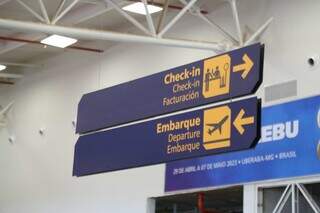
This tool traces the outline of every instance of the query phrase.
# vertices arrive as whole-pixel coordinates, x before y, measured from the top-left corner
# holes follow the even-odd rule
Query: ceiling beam
[[[6,45],[5,43],[4,48],[0,49],[0,55],[3,54],[4,54],[13,50],[21,47],[25,45],[27,43],[9,42],[11,43],[6,42]],[[43,34],[36,34],[32,33],[34,34],[30,34],[23,36],[24,39],[37,40],[43,38]]]
[[[34,32],[52,34],[58,34],[66,36],[73,37],[80,39],[101,40],[109,41],[126,42],[131,42],[157,45],[177,47],[187,48],[202,49],[207,50],[220,51],[224,50],[225,46],[218,42],[210,42],[194,41],[186,40],[157,38],[148,36],[144,36],[129,34],[119,33],[107,31],[94,30],[79,28],[68,27],[51,25],[31,22],[18,21],[14,20],[4,19],[0,19],[0,28],[2,28],[19,31],[26,32]]]
[[[73,1],[70,5],[69,4],[67,8],[64,9],[66,10],[64,10],[52,20],[52,24],[55,24],[64,16],[80,1],[78,0],[73,0]]]
[[[1,6],[13,0],[0,0],[0,6]]]
[[[29,6],[27,4],[20,0],[16,0],[20,5],[28,11],[35,17],[42,22],[46,22],[46,20],[34,10]]]
[[[156,33],[159,33],[161,30],[162,25],[166,17],[168,9],[169,4],[169,0],[165,0],[162,12],[161,11],[160,19],[159,17],[157,28]]]
[[[46,8],[42,0],[38,0],[38,2],[40,6],[42,14],[45,19],[47,24],[51,23],[50,22],[49,16]]]
[[[235,20],[237,32],[238,34],[238,38],[240,46],[243,46],[243,36],[240,23],[238,11],[237,7],[237,3],[236,0],[229,0],[229,2],[231,6],[234,20]]]
[[[191,0],[175,17],[162,29],[158,35],[158,37],[162,37],[178,20],[194,5],[197,1],[198,0]]]
[[[142,31],[148,35],[153,34],[147,29],[138,21],[132,16],[130,15],[121,8],[117,3],[112,0],[104,0],[106,4],[108,4],[121,14],[121,15],[129,21],[135,26]]]
[[[198,6],[194,5],[193,6],[193,7],[188,10],[191,12],[191,13],[196,15],[203,20],[209,25],[220,32],[224,37],[230,41],[235,45],[239,45],[239,43],[233,36],[220,26],[216,23],[207,17],[205,14],[201,13],[201,9]],[[185,0],[180,0],[181,3],[185,5],[187,5],[187,1]],[[192,12],[192,10],[195,10],[195,12]]]
[[[45,45],[40,42],[42,41],[35,40],[31,40],[20,38],[12,37],[8,37],[0,36],[0,40],[2,40],[14,42],[19,42],[24,44],[27,43],[39,45],[43,46]],[[71,49],[75,49],[80,50],[93,52],[100,53],[104,52],[103,50],[99,49],[92,48],[80,46],[72,45],[64,48]]]
[[[246,41],[245,41],[244,45],[247,45],[251,44],[264,33],[269,26],[272,22],[274,18],[272,17],[268,19],[254,34]]]
[[[6,62],[0,61],[0,64],[8,66],[16,66],[21,67],[36,68],[41,68],[42,66],[43,65],[32,64],[22,63]]]
[[[153,0],[149,0],[147,1],[149,5],[150,4],[157,6],[162,7],[164,8],[166,3],[164,2],[165,3],[160,3],[156,2]],[[183,8],[183,7],[179,5],[169,4],[168,7],[169,9],[178,10],[182,10]],[[128,2],[138,2],[141,0],[125,0]],[[208,14],[208,11],[203,10],[199,11],[203,14]]]
[[[98,0],[80,0],[81,4],[82,3],[90,4],[103,6],[106,5],[102,2]]]
[[[141,0],[141,1],[144,5],[144,6],[146,13],[146,18],[149,28],[149,30],[155,37],[156,33],[155,27],[153,21],[153,20],[150,13],[149,12],[147,0]]]
[[[16,79],[21,78],[24,76],[20,74],[7,73],[3,72],[0,73],[0,78],[9,78]]]
[[[67,0],[61,0],[57,9],[55,13],[55,15],[54,15],[52,20],[56,19],[61,12],[63,8],[66,1]]]
[[[114,9],[114,8],[110,6],[111,5],[107,6],[105,2],[101,1],[100,3],[104,5],[88,4],[79,4],[79,7],[75,8],[75,9],[70,11],[60,22],[61,23],[68,25],[76,25],[78,24],[94,18],[98,16],[108,12]],[[128,4],[124,2],[120,2],[118,5],[121,7],[125,5],[126,4]]]

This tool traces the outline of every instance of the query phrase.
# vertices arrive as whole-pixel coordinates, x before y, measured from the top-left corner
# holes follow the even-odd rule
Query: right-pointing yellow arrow
[[[248,75],[252,68],[254,64],[253,62],[247,54],[244,54],[244,56],[242,58],[244,62],[243,64],[237,65],[233,67],[233,72],[242,72],[241,76],[244,80],[245,79],[247,75]]]
[[[238,131],[241,135],[243,134],[245,130],[243,126],[246,125],[254,123],[254,118],[253,116],[244,118],[245,117],[243,117],[245,113],[244,109],[241,109],[239,113],[233,123],[233,124]]]

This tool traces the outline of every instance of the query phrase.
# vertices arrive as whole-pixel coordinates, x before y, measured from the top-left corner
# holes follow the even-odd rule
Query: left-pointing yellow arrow
[[[244,80],[245,79],[251,70],[254,64],[253,62],[247,54],[244,54],[244,56],[242,58],[244,62],[243,64],[237,65],[233,67],[233,72],[242,72],[241,76]]]
[[[254,122],[254,118],[253,116],[247,117],[244,118],[245,110],[243,109],[241,109],[233,123],[233,124],[238,131],[241,135],[245,132],[245,130],[243,126],[246,125],[253,124]]]

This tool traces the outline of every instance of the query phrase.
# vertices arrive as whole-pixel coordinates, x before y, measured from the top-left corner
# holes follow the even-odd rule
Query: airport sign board
[[[262,82],[263,60],[264,46],[259,43],[238,49],[216,56],[188,64],[142,78],[87,94],[83,96],[78,105],[78,112],[76,132],[81,134],[151,117],[181,110],[220,101],[251,94],[255,92]]]
[[[231,152],[250,148],[255,146],[260,137],[260,111],[261,107],[260,100],[255,97],[238,101],[174,115],[140,123],[116,128],[108,130],[80,136],[75,147],[75,152],[73,176],[81,176],[124,169],[156,164],[213,154]]]
[[[214,155],[190,159],[167,163],[166,168],[165,191],[170,192],[180,190],[186,190],[213,187],[217,187],[244,184],[252,182],[271,180],[277,180],[298,177],[316,175],[320,175],[320,96],[316,96],[268,107],[262,109],[261,125],[261,139],[254,149],[250,149],[237,152]]]

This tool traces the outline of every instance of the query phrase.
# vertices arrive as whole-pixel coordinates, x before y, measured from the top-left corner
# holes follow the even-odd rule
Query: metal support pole
[[[195,4],[197,0],[191,0],[175,17],[170,21],[158,35],[158,37],[162,37],[178,20]]]
[[[262,213],[263,211],[264,201],[263,188],[258,188],[257,191],[257,199],[256,197],[257,203],[257,209],[256,213]]]
[[[173,204],[173,213],[177,213],[177,204]]]
[[[212,27],[220,32],[224,37],[230,41],[235,45],[239,45],[239,42],[230,34],[220,26],[213,21],[208,18],[208,17],[201,13],[201,9],[194,5],[192,8],[195,10],[196,10],[196,15],[203,20]],[[185,5],[187,4],[186,0],[180,0],[181,3]]]
[[[102,7],[101,5],[101,9],[97,11],[92,11],[94,12],[89,13],[89,15],[86,15],[82,17],[77,18],[76,20],[76,24],[79,23],[86,21],[93,18],[110,11],[114,9],[112,6],[106,6],[106,3],[104,2],[99,2],[104,4],[103,5]],[[123,1],[124,2],[120,2],[118,5],[121,7],[126,4],[127,4],[127,3]]]
[[[157,32],[155,33],[159,33],[161,29],[163,23],[165,19],[168,9],[169,4],[169,0],[165,0],[162,13],[161,13],[158,23],[157,28]]]
[[[104,6],[104,8],[96,12],[92,13],[88,16],[80,17],[82,18],[78,19],[79,24],[80,23],[88,20],[98,16],[112,10],[114,8],[108,7],[105,8]]]
[[[303,184],[296,184],[296,185],[301,192],[303,196],[304,196],[308,203],[311,207],[315,213],[319,213],[320,212],[320,208],[309,193],[307,189],[305,188]]]
[[[98,0],[80,0],[80,2],[81,2],[94,5],[98,5],[103,6],[104,4],[104,3]]]
[[[154,24],[151,16],[149,12],[147,0],[141,0],[141,1],[144,5],[146,13],[146,17],[150,32],[155,36],[156,34],[156,32]]]
[[[296,212],[299,213],[300,211],[300,195],[299,190],[296,186]]]
[[[64,15],[65,17],[65,13],[66,14],[77,4],[79,0],[75,0],[69,5],[68,6],[68,7],[59,14],[52,22],[52,24],[56,24]]]
[[[290,195],[291,189],[290,191],[291,187],[292,186],[288,185],[287,186],[281,196],[273,211],[272,212],[272,213],[276,213],[281,212]]]
[[[38,2],[39,2],[42,14],[45,19],[47,24],[51,23],[50,22],[50,20],[45,6],[42,0],[38,0]]]
[[[198,13],[199,17],[209,24],[211,26],[218,30],[221,34],[235,45],[239,45],[239,42],[230,34],[225,30],[218,25],[216,23],[209,19],[204,15],[202,13]]]
[[[291,199],[292,213],[296,213],[296,199],[295,188],[295,184],[292,184],[291,189]]]
[[[15,0],[28,11],[33,15],[39,20],[42,22],[46,22],[46,20],[40,15],[31,8],[26,4],[22,1],[20,0]]]
[[[233,16],[235,20],[237,30],[239,41],[240,46],[243,46],[243,36],[240,24],[238,11],[237,9],[236,0],[232,0],[228,1],[230,2],[232,9]]]
[[[35,32],[51,34],[55,33],[56,34],[63,35],[80,39],[99,40],[105,40],[123,42],[131,42],[149,44],[167,46],[189,48],[209,50],[218,51],[224,50],[225,46],[223,44],[216,42],[205,42],[185,40],[171,39],[157,38],[148,36],[132,35],[107,31],[85,29],[59,26],[44,24],[12,20],[4,19],[0,19],[0,28],[4,28],[14,30],[30,32]]]
[[[252,43],[257,37],[261,36],[262,33],[266,30],[273,20],[273,17],[272,17],[266,21],[251,37],[244,43],[244,45],[248,45]]]
[[[66,1],[67,0],[61,0],[59,4],[58,8],[53,18],[53,20],[57,18],[57,17],[61,12],[63,8]]]
[[[103,0],[107,3],[108,3],[116,10],[122,15],[129,21],[138,28],[142,31],[149,35],[151,34],[149,30],[147,29],[139,22],[134,18],[127,13],[123,10],[114,2],[112,1],[114,0]]]

